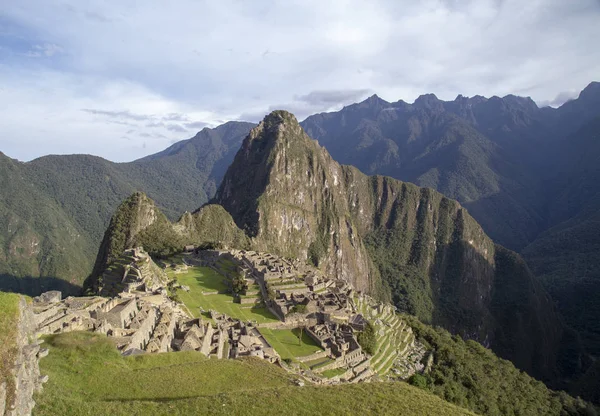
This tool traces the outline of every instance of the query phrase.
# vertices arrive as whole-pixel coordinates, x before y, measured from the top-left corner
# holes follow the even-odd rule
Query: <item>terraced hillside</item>
[[[411,327],[390,307],[383,307],[377,302],[368,297],[356,297],[356,303],[358,311],[373,322],[377,336],[377,349],[374,355],[369,359],[373,370],[381,377],[386,376],[392,371],[395,377],[405,379],[414,373],[416,368],[423,368],[418,365],[425,352],[424,346],[415,342],[415,337]]]

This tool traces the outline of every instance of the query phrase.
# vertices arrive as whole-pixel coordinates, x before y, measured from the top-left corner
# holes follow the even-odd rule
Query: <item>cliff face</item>
[[[359,235],[358,228],[349,214],[343,170],[318,143],[310,139],[299,125],[294,116],[286,112],[277,111],[266,117],[264,121],[249,134],[226,174],[214,200],[230,213],[238,226],[249,234],[256,249],[273,252],[279,255],[309,261],[331,274],[351,282],[359,290],[372,290],[375,286],[373,268]]]
[[[247,231],[257,249],[313,262],[328,273],[349,281],[359,290],[365,290],[386,296],[399,279],[386,268],[390,261],[395,274],[403,274],[403,290],[394,291],[393,300],[427,321],[434,321],[435,305],[444,299],[442,289],[448,279],[463,280],[450,288],[458,299],[457,309],[477,310],[477,322],[465,328],[465,322],[458,324],[471,336],[483,341],[490,336],[488,306],[494,274],[494,245],[478,225],[459,204],[432,190],[380,176],[369,177],[354,168],[340,165],[302,130],[293,115],[280,111],[271,114],[247,137],[216,194],[215,201],[231,213],[238,226]],[[435,321],[449,320],[454,322],[453,317],[439,316]],[[421,283],[408,282],[417,278]]]

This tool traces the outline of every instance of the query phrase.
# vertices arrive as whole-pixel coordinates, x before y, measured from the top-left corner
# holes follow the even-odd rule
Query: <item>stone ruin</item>
[[[113,338],[118,349],[124,355],[178,351],[198,351],[206,356],[221,359],[247,357],[257,357],[279,365],[302,376],[307,381],[320,384],[368,381],[389,372],[396,378],[404,379],[419,371],[424,371],[425,347],[415,342],[409,327],[396,315],[392,306],[377,302],[365,295],[358,293],[345,281],[329,279],[318,270],[310,266],[271,255],[248,251],[189,250],[184,261],[187,266],[200,265],[213,268],[223,274],[228,272],[218,268],[218,261],[224,258],[233,262],[248,284],[249,289],[239,302],[263,303],[281,322],[263,324],[241,321],[215,311],[210,311],[211,322],[198,318],[193,319],[176,303],[167,296],[167,280],[164,272],[155,272],[157,267],[141,249],[133,249],[125,252],[116,266],[104,274],[101,294],[122,290],[116,296],[108,297],[97,296],[61,298],[60,292],[47,292],[34,299],[31,309],[38,334],[53,334],[72,331],[90,331],[102,333]],[[305,367],[286,364],[260,332],[262,326],[273,328],[302,328],[323,350],[296,359]],[[368,320],[377,324],[380,329],[377,337],[382,341],[390,341],[390,333],[400,337],[402,348],[390,348],[391,342],[383,343],[375,355],[370,356],[363,351],[357,340],[357,332],[365,329]],[[327,378],[322,376],[323,371],[343,369],[338,376]],[[306,367],[311,362],[320,360],[319,364]]]
[[[179,306],[162,294],[134,295],[124,293],[117,297],[107,298],[98,296],[84,297],[69,297],[63,300],[59,300],[55,297],[50,299],[45,295],[34,299],[32,307],[37,325],[37,332],[42,335],[76,331],[89,331],[102,333],[114,338],[117,347],[124,355],[128,355],[145,351],[152,352],[166,352],[171,350],[177,323],[184,315]]]
[[[376,301],[365,295],[355,292],[351,285],[342,280],[328,278],[315,268],[295,260],[289,260],[274,255],[242,250],[230,250],[226,251],[211,250],[196,253],[195,257],[204,265],[213,266],[222,258],[233,261],[250,284],[258,286],[265,304],[271,312],[281,320],[281,324],[257,324],[254,332],[259,338],[262,325],[277,328],[302,328],[324,350],[306,357],[297,357],[297,361],[306,362],[326,357],[332,360],[325,365],[316,366],[303,374],[312,381],[319,383],[367,381],[376,376],[382,376],[390,371],[398,378],[406,378],[423,368],[421,361],[426,348],[415,342],[411,329],[396,315],[393,307]],[[361,348],[357,340],[357,331],[364,331],[368,320],[375,321],[379,329],[378,340],[384,343],[373,357],[369,357]],[[346,373],[326,381],[317,374],[334,369],[346,369]],[[390,348],[392,336],[398,338],[402,345],[401,349]],[[252,345],[260,345],[259,339],[253,339]],[[355,303],[355,299],[360,301],[362,312]],[[247,351],[245,345],[242,350]]]
[[[100,278],[99,295],[111,297],[117,296],[121,293],[146,292],[150,293],[158,290],[165,285],[168,279],[163,270],[155,264],[148,254],[140,247],[125,250],[123,254],[109,265]]]

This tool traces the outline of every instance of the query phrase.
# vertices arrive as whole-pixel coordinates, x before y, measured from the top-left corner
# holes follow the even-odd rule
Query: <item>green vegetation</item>
[[[423,342],[428,348],[434,350],[434,363],[430,372],[426,375],[413,377],[409,382],[427,390],[450,402],[484,415],[593,415],[598,414],[592,405],[571,397],[562,392],[555,392],[547,388],[543,383],[516,369],[513,364],[494,355],[492,351],[473,341],[464,341],[458,336],[453,336],[445,330],[424,325],[414,317],[402,316],[410,323],[419,341]]]
[[[403,383],[370,383],[324,387],[310,386],[298,387],[293,385],[292,376],[276,366],[257,359],[233,360],[206,359],[202,354],[196,352],[156,354],[122,358],[111,344],[109,339],[99,334],[83,333],[67,333],[46,338],[51,351],[47,357],[41,360],[41,371],[50,377],[42,393],[37,395],[35,414],[39,416],[112,415],[136,416],[210,414],[225,414],[265,415],[277,411],[288,415],[407,414],[418,416],[433,415],[473,415],[467,411],[450,404],[426,392]]]
[[[302,314],[306,313],[306,309],[307,309],[306,305],[302,304],[297,304],[293,306],[288,313],[289,314],[299,313]]]
[[[374,355],[377,350],[377,335],[375,329],[371,323],[367,320],[367,324],[364,330],[358,333],[357,340],[363,350],[370,355]]]
[[[194,230],[193,235],[193,241],[199,244],[215,242],[219,245],[223,244],[241,249],[246,249],[250,248],[250,243],[248,238],[241,229],[239,229],[231,216],[222,206],[214,204],[209,204],[202,207],[193,213]]]
[[[180,289],[176,293],[195,318],[200,316],[200,307],[206,311],[213,310],[224,313],[233,318],[245,321],[255,321],[259,323],[274,322],[279,321],[270,312],[266,307],[257,305],[250,308],[246,308],[242,305],[235,303],[232,295],[228,293],[229,287],[224,283],[225,277],[212,269],[207,267],[189,267],[187,271],[180,273],[176,273],[172,270],[168,272],[169,277],[177,280],[177,282],[190,288],[189,293]],[[220,292],[216,294],[209,294],[204,292],[215,293],[213,292]]]
[[[7,382],[7,403],[11,403],[14,396],[14,379],[11,373],[13,367],[17,356],[17,351],[16,338],[17,340],[18,308],[19,296],[15,294],[0,292],[0,384]]]
[[[297,328],[293,329],[276,329],[260,328],[260,332],[283,359],[294,359],[298,357],[303,357],[322,350],[322,348],[315,343],[313,339],[308,336],[305,331],[302,331],[302,340],[299,339],[301,330]]]
[[[327,378],[331,378],[342,375],[348,371],[346,368],[336,368],[338,369],[334,369],[323,371],[321,374],[321,375]]]

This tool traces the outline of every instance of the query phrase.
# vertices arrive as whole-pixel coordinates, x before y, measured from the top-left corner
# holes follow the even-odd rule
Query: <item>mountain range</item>
[[[600,312],[597,300],[600,293],[600,188],[597,184],[600,176],[600,83],[593,82],[575,99],[557,108],[539,108],[531,99],[510,95],[503,97],[458,97],[453,101],[443,101],[431,94],[421,96],[412,105],[401,101],[390,103],[376,96],[333,113],[316,114],[299,124],[319,144],[287,149],[313,158],[296,165],[280,152],[257,152],[255,146],[269,146],[262,133],[241,143],[255,125],[236,121],[201,131],[193,138],[175,144],[164,151],[130,163],[117,164],[88,155],[47,156],[23,164],[0,153],[0,176],[5,185],[0,192],[0,288],[33,293],[55,287],[75,294],[95,266],[96,273],[116,251],[136,240],[128,234],[130,213],[110,217],[121,202],[135,191],[144,191],[128,199],[130,208],[138,206],[139,199],[150,198],[160,220],[143,232],[138,241],[155,246],[155,253],[168,252],[183,242],[210,239],[219,231],[219,238],[304,258],[354,282],[357,287],[390,298],[395,304],[429,322],[436,323],[491,346],[500,354],[538,377],[553,381],[580,373],[586,361],[578,340],[592,356],[600,355]],[[273,163],[290,176],[311,174],[309,183],[281,181],[279,189],[272,186]],[[310,239],[297,230],[307,225],[312,230]],[[114,229],[121,227],[123,233],[115,239]],[[158,245],[156,235],[169,234]],[[210,200],[214,203],[188,214]],[[179,219],[174,232],[170,222]],[[333,160],[356,168],[337,165]]]

